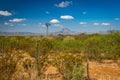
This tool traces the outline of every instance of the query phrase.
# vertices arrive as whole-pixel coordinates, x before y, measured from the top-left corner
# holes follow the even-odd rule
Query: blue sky
[[[59,31],[64,28],[68,28],[73,31],[80,32],[95,32],[111,30],[120,30],[120,0],[0,0],[0,31],[9,32],[30,32],[41,33],[45,33],[46,30],[45,23],[49,23],[52,25],[48,28],[50,32],[54,32]]]

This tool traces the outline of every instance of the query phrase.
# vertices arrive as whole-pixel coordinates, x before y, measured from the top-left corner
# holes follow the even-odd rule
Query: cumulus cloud
[[[104,22],[100,24],[103,26],[109,26],[110,24],[111,23],[106,23]]]
[[[21,26],[26,26],[28,24],[21,24]]]
[[[50,19],[50,23],[51,23],[55,24],[60,22],[60,21],[56,19],[52,19],[51,21]]]
[[[85,11],[81,13],[84,15],[88,13]]]
[[[100,23],[96,22],[92,24],[95,26],[100,26],[98,25],[104,26],[108,26],[112,24],[106,22]]]
[[[58,27],[63,28],[63,25],[59,24],[53,24],[54,27]]]
[[[15,18],[11,20],[8,21],[11,22],[21,22],[27,20],[24,18]]]
[[[45,11],[46,14],[50,14],[50,12],[49,11]]]
[[[5,21],[4,25],[9,26],[14,26],[12,23],[6,22]]]
[[[115,18],[115,20],[120,20],[120,18]]]
[[[41,21],[40,23],[39,21],[38,25],[42,25]]]
[[[9,25],[11,23],[5,22],[4,25]]]
[[[85,22],[79,22],[79,24],[84,25],[88,23]]]
[[[74,19],[74,17],[70,15],[63,15],[65,16],[60,16],[61,20],[62,19],[70,20],[68,19]]]
[[[41,27],[45,28],[47,26],[44,24],[42,24]]]
[[[60,3],[54,5],[57,7],[64,8],[69,6],[72,5],[72,1],[63,1]]]
[[[0,11],[0,15],[5,16],[11,16],[13,14],[7,11]]]
[[[99,26],[101,24],[99,23],[93,23],[94,26]]]

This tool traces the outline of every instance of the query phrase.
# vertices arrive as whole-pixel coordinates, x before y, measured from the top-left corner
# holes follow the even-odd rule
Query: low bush
[[[12,78],[12,74],[16,71],[16,67],[17,61],[14,60],[13,56],[9,53],[8,53],[2,58],[0,58],[0,80],[11,80]]]

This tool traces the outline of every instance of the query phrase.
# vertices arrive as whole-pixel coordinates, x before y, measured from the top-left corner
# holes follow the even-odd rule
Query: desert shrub
[[[47,55],[39,55],[38,62],[38,69],[39,73],[38,71],[39,75],[40,75],[44,72],[48,64],[48,60]]]
[[[0,37],[1,38],[0,41],[0,47],[3,42],[5,49],[4,47],[4,52],[8,53],[6,52],[12,52],[12,50],[23,50],[28,51],[28,48],[32,47],[31,46],[31,41],[30,40],[26,40],[25,37],[19,36],[11,36],[13,37],[9,36],[3,36],[5,37]]]
[[[120,55],[120,48],[119,50],[120,46],[119,47],[120,43],[120,33],[116,32],[111,32],[113,33],[109,33],[106,37],[106,39],[104,45],[104,51],[105,55],[104,58],[116,60],[117,59],[119,59]]]
[[[77,40],[72,40],[68,41],[64,41],[63,44],[66,48],[66,51],[74,53],[78,53],[82,52],[82,47],[83,45],[81,41]]]
[[[22,67],[23,65],[24,69],[29,70],[29,69],[34,67],[35,63],[33,62],[29,59],[25,59],[25,62],[24,60]]]
[[[65,35],[59,34],[53,38],[55,38],[55,40],[61,40],[62,41],[63,40]]]
[[[72,79],[70,80],[83,80],[83,76],[84,70],[82,66],[79,68],[77,68],[77,65],[74,65],[73,71],[72,74]]]
[[[117,59],[120,57],[120,53],[119,55],[120,51],[120,48],[119,50],[120,46],[119,47],[120,43],[120,33],[116,32],[112,32],[112,33],[101,35],[92,35],[91,37],[84,41],[85,43],[84,42],[84,47],[86,52],[84,53],[88,53],[90,58],[93,59],[97,60],[104,59],[114,59],[112,60]],[[104,55],[101,55],[102,54]]]
[[[0,58],[0,80],[11,80],[12,79],[12,75],[16,70],[16,63],[17,63],[14,59],[12,55],[9,53],[5,55],[4,58]]]
[[[75,39],[78,40],[84,41],[85,40],[89,38],[90,36],[89,35],[85,33],[81,33],[81,34],[75,36]]]
[[[83,45],[82,41],[76,40],[68,40],[62,41],[58,40],[54,40],[52,41],[53,45],[53,51],[64,52],[78,53],[82,52]]]
[[[104,42],[103,38],[101,36],[97,37],[99,36],[92,36],[92,37],[86,40],[85,41],[84,46],[85,50],[84,48],[86,54],[87,53],[89,55],[90,59],[92,59],[99,60],[100,58],[100,53],[104,52],[103,51],[102,52],[103,48],[102,42]]]
[[[76,64],[76,67],[74,68],[80,69],[80,68],[82,65],[82,60],[80,56],[76,54],[77,55],[73,54],[69,53],[70,54],[63,53],[61,53],[58,55],[59,54],[55,55],[57,57],[54,57],[54,62],[53,60],[54,65],[58,68],[59,72],[62,74],[64,79],[66,80],[70,80],[74,77],[75,77],[73,74],[74,67]]]
[[[46,39],[42,39],[42,40],[38,42],[39,46],[38,49],[39,47],[39,52],[43,55],[48,54],[46,53],[50,52],[53,47],[53,45],[51,41],[51,40]]]

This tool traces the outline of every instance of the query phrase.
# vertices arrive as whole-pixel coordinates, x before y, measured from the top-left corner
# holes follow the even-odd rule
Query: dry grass
[[[23,51],[14,51],[14,54],[17,54],[16,59],[17,57],[17,66],[16,64],[17,69],[15,73],[13,75],[13,80],[17,79],[18,80],[36,80],[36,71],[34,63],[35,63],[35,59],[33,58],[27,53]],[[25,68],[24,66],[24,62],[25,64],[26,60],[30,60],[31,62],[32,64],[33,62],[33,66],[29,67],[28,65],[28,68]],[[27,63],[26,62],[26,64],[27,64]]]

